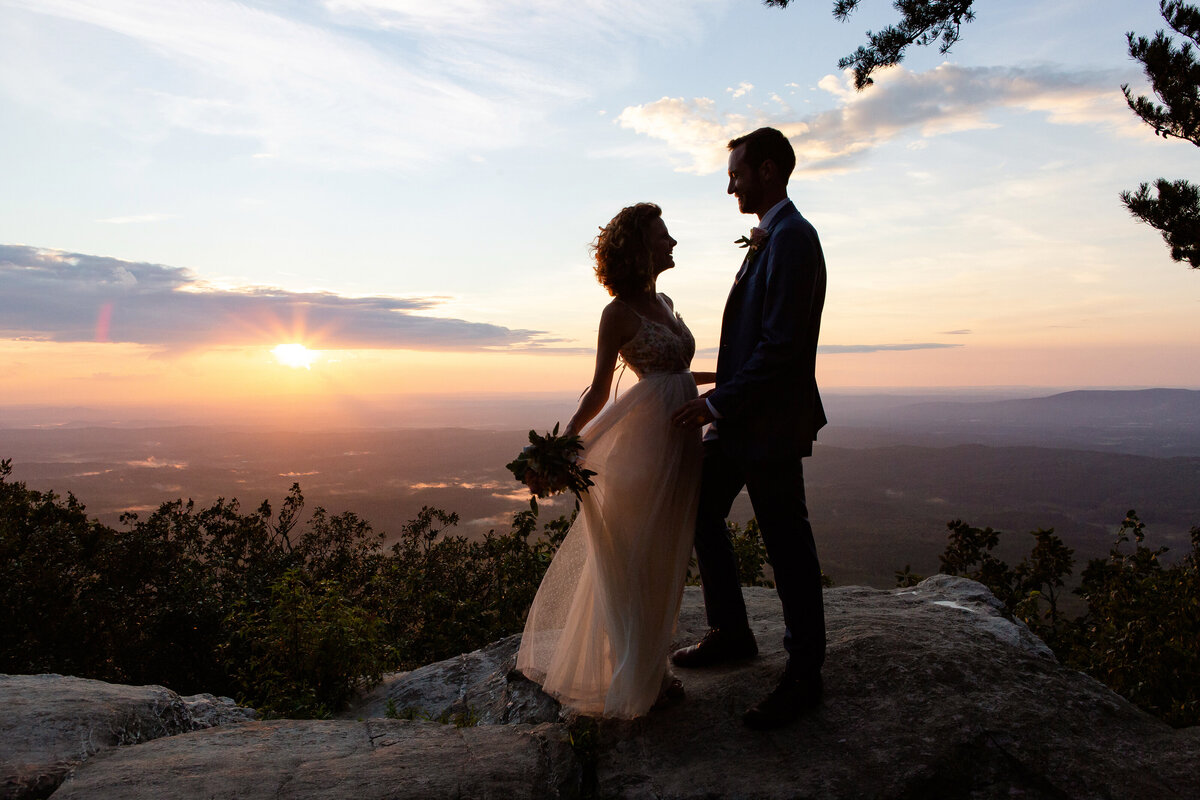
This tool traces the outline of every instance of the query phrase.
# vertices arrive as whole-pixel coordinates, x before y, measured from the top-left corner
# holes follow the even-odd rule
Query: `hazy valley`
[[[947,521],[957,518],[1006,531],[1001,555],[1016,561],[1028,548],[1027,531],[1052,526],[1077,553],[1077,563],[1106,551],[1125,511],[1135,507],[1147,524],[1152,542],[1183,550],[1189,527],[1200,523],[1200,392],[1179,389],[1112,392],[1072,392],[1049,397],[830,395],[826,404],[832,421],[806,466],[810,508],[826,572],[840,584],[892,585],[892,571],[909,563],[919,573],[935,572]],[[522,414],[511,409],[501,429],[482,427],[373,428],[349,430],[265,430],[222,424],[100,427],[84,423],[28,428],[29,415],[4,417],[8,427],[0,428],[0,458],[12,458],[15,478],[34,488],[73,492],[100,521],[114,525],[124,510],[146,515],[167,499],[191,498],[203,507],[219,497],[235,497],[248,509],[267,499],[276,507],[294,482],[300,483],[310,508],[320,505],[333,512],[351,510],[393,536],[425,504],[459,513],[466,536],[506,527],[513,512],[526,507],[527,495],[503,467],[524,443],[525,431],[507,425]],[[742,522],[751,513],[743,496],[735,506],[733,518]],[[564,513],[568,502],[543,504],[543,515]],[[554,420],[545,403],[527,418]]]

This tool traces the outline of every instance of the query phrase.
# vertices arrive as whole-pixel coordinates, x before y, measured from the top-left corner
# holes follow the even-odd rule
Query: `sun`
[[[300,343],[285,343],[277,346],[271,351],[280,364],[291,367],[310,369],[317,356],[316,352],[310,350]]]

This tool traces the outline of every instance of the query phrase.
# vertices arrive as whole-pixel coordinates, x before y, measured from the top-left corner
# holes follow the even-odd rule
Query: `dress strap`
[[[645,319],[645,316],[635,307],[625,299],[617,295],[615,298],[619,302],[620,302],[637,315],[641,319]]]
[[[665,323],[649,317],[641,312],[626,300],[620,297],[616,297],[616,299],[636,314],[643,323],[650,323],[665,327],[675,335],[679,335],[683,332],[677,329],[677,326],[670,323]],[[661,293],[656,293],[655,297],[662,306],[670,312],[672,319],[683,322],[678,312],[661,300]]]

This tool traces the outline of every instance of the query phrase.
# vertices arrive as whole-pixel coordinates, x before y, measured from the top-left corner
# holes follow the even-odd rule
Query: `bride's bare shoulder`
[[[639,319],[639,315],[627,302],[615,296],[604,308],[601,319],[608,318],[612,320],[635,320]]]
[[[637,312],[625,302],[617,298],[613,298],[603,310],[600,321],[601,330],[609,329],[617,334],[617,338],[623,341],[632,337],[637,331],[641,324],[641,319]]]

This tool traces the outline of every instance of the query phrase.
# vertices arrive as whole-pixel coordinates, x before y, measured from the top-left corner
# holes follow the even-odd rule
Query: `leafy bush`
[[[987,586],[1004,604],[1007,611],[1021,620],[1053,647],[1063,633],[1058,603],[1065,578],[1071,574],[1073,562],[1073,550],[1065,545],[1050,529],[1039,529],[1030,533],[1035,542],[1030,554],[1014,569],[990,552],[998,545],[1000,533],[989,527],[981,529],[970,526],[958,519],[948,523],[949,543],[940,558],[942,573],[969,577]],[[898,584],[911,586],[915,577],[906,569],[897,573]]]
[[[1088,602],[1088,613],[1078,621],[1077,645],[1070,652],[1070,662],[1145,709],[1178,727],[1200,724],[1200,526],[1190,529],[1191,551],[1180,563],[1165,568],[1160,557],[1168,550],[1164,547],[1150,548],[1145,543],[1144,525],[1131,510],[1122,525],[1108,558],[1091,560],[1083,573],[1078,593]]]
[[[731,540],[738,565],[740,583],[744,586],[759,586],[772,588],[776,585],[765,577],[764,566],[768,562],[766,549],[756,518],[750,518],[743,529],[735,523],[729,523]]]
[[[301,527],[304,498],[296,483],[275,513],[267,501],[245,513],[236,500],[219,499],[207,509],[175,499],[144,518],[127,512],[118,531],[89,519],[77,499],[34,491],[10,480],[11,462],[0,462],[0,673],[58,672],[129,684],[160,683],[184,694],[207,692],[233,696],[271,716],[326,717],[387,670],[408,669],[469,651],[521,630],[540,581],[574,518],[564,516],[542,524],[533,510],[516,513],[508,533],[491,532],[477,541],[451,534],[458,515],[427,507],[403,527],[397,542],[385,550],[382,536],[351,512],[333,515],[318,507]],[[763,573],[766,555],[755,520],[731,528],[742,581],[746,585],[772,586]]]
[[[458,515],[427,507],[403,528],[399,539],[373,581],[372,607],[385,622],[387,636],[399,652],[397,668],[408,669],[462,653],[520,630],[543,575],[571,520],[564,516],[545,525],[545,536],[531,543],[538,517],[529,510],[515,514],[511,530],[504,535],[490,531],[482,541],[469,541],[465,537],[447,535],[445,531],[457,523]]]
[[[407,668],[468,651],[519,630],[544,572],[571,522],[565,517],[544,524],[538,537],[538,518],[531,512],[518,513],[508,534],[490,533],[479,543],[446,534],[458,516],[427,507],[403,529],[400,540],[385,553],[381,535],[351,512],[334,516],[317,507],[300,532],[303,495],[295,484],[276,516],[267,502],[244,514],[236,501],[219,500],[204,510],[178,500],[165,503],[145,519],[126,513],[119,531],[88,519],[78,500],[32,490],[10,480],[11,462],[0,462],[0,673],[57,672],[130,684],[158,683],[185,694],[204,691],[233,696],[272,715],[323,716],[337,709],[356,689],[378,679],[384,670]]]
[[[731,543],[737,562],[739,581],[744,586],[755,586],[773,588],[776,584],[765,576],[765,566],[769,563],[766,550],[756,518],[750,518],[744,528],[734,522],[727,522]],[[700,585],[701,581],[695,558],[691,558],[686,580],[689,585]],[[830,580],[826,585],[832,585]]]
[[[378,683],[391,660],[381,621],[351,601],[336,580],[313,581],[300,569],[291,569],[272,586],[268,604],[262,606],[246,598],[239,599],[227,619],[230,637],[219,649],[222,663],[239,687],[239,695],[256,697],[255,705],[265,714],[289,717],[326,717],[352,697],[359,686]]]
[[[1175,566],[1164,566],[1161,557],[1168,549],[1146,546],[1144,525],[1132,509],[1123,521],[1107,558],[1092,559],[1082,574],[1081,585],[1074,590],[1087,604],[1086,613],[1074,619],[1064,619],[1057,604],[1073,565],[1073,553],[1051,530],[1034,530],[1035,543],[1029,555],[1014,569],[990,553],[998,544],[1000,533],[989,528],[978,529],[956,520],[949,523],[949,543],[941,558],[942,572],[980,580],[1001,600],[1010,614],[1024,622],[1052,648],[1061,661],[1090,674],[1147,711],[1178,727],[1200,723],[1200,527],[1191,528],[1191,552]],[[908,586],[920,579],[907,568],[896,573],[898,585]]]
[[[93,565],[109,530],[87,519],[82,505],[70,494],[65,501],[53,493],[27,490],[23,484],[9,482],[11,460],[0,461],[0,665],[8,672],[32,673],[56,670],[78,674],[94,671],[104,664],[90,654],[96,640],[107,638],[105,632],[95,630],[95,618],[78,601],[98,581]]]

